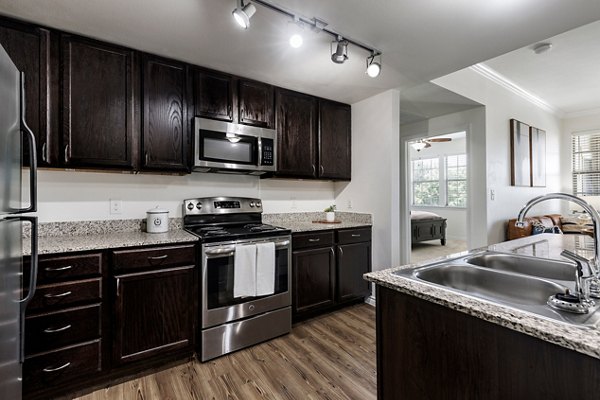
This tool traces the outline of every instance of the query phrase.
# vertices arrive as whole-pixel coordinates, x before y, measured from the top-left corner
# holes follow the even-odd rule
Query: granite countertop
[[[151,234],[143,231],[143,220],[80,221],[66,222],[41,223],[39,227],[38,240],[38,254],[50,254],[85,251],[140,246],[192,242],[198,241],[197,237],[182,230],[181,219],[174,218],[169,221],[169,233]],[[30,229],[24,230],[23,255],[30,255],[30,247],[29,243]]]
[[[454,292],[441,287],[419,282],[392,273],[396,271],[453,258],[459,255],[453,255],[419,264],[414,264],[402,266],[365,274],[366,279],[376,284],[432,302],[482,319],[572,350],[600,359],[600,327],[579,327],[543,318],[529,313]],[[568,249],[589,258],[593,257],[593,246],[591,238],[580,235],[566,235],[542,234],[489,246],[487,249],[500,252],[521,254],[552,259],[560,259],[559,253],[564,249]],[[486,249],[482,248],[459,254],[473,253]]]
[[[372,226],[372,214],[345,212],[336,212],[336,220],[341,222],[332,224],[322,223],[316,223],[312,221],[325,220],[325,214],[321,212],[307,212],[305,213],[292,213],[270,214],[263,214],[263,222],[289,229],[293,232],[302,232],[363,227]]]

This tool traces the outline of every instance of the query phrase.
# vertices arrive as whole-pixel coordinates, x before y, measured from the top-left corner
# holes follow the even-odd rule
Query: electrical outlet
[[[490,200],[493,201],[495,200],[495,191],[494,189],[490,189]]]
[[[352,201],[353,200],[349,199],[347,201],[347,207],[350,211],[352,208]]]
[[[292,210],[296,210],[297,208],[297,202],[295,197],[291,197],[291,208]]]
[[[109,199],[110,213],[111,214],[121,214],[122,212],[122,200],[115,200],[111,199],[110,201]]]

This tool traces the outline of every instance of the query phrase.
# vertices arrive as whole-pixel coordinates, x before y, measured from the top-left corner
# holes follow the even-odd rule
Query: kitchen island
[[[600,332],[597,327],[579,327],[548,319],[496,303],[460,294],[442,287],[398,276],[393,273],[416,265],[408,265],[364,275],[366,279],[377,284],[378,393],[379,399],[549,399],[569,397],[597,398],[600,388]],[[554,259],[559,259],[562,249],[575,250],[582,255],[591,256],[588,238],[576,235],[558,235],[544,234],[490,246],[488,250]],[[485,249],[478,249],[468,253],[475,253]]]

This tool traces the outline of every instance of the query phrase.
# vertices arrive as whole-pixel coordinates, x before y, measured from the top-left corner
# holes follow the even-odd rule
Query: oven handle
[[[223,246],[205,250],[205,255],[206,253],[207,258],[216,258],[230,256],[235,253],[235,246]],[[289,246],[290,242],[288,239],[283,241],[278,241],[274,242],[276,251],[278,249],[286,248]],[[253,242],[249,244],[261,243],[259,242]]]

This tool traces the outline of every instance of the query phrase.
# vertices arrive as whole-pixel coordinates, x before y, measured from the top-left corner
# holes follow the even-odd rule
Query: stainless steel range
[[[185,199],[183,206],[184,228],[201,239],[201,294],[200,298],[201,344],[201,361],[205,361],[290,332],[291,326],[291,231],[283,228],[262,224],[262,206],[261,199],[224,197]]]

